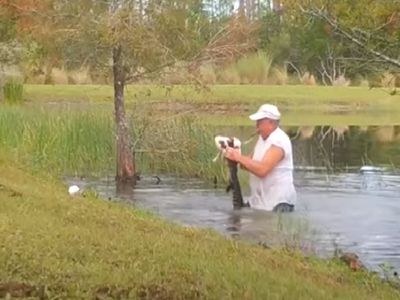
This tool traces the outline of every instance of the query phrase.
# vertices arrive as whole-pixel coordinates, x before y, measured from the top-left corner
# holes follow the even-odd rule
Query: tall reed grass
[[[112,115],[107,113],[70,111],[65,113],[58,111],[48,111],[18,107],[4,107],[0,111],[0,141],[3,148],[14,153],[14,158],[28,164],[34,168],[46,169],[56,174],[71,174],[108,173],[114,161],[114,145]]]
[[[153,172],[174,174],[172,175],[194,177],[211,180],[215,177],[220,178],[225,178],[224,165],[220,162],[213,163],[212,158],[218,153],[214,144],[214,136],[210,130],[205,126],[195,122],[190,118],[181,117],[163,121],[162,125],[152,124],[148,130],[143,142],[143,152],[139,152],[137,156],[137,162],[141,168]]]
[[[265,83],[268,77],[272,65],[273,59],[272,55],[267,52],[258,51],[260,52],[241,58],[236,64],[236,68],[239,74],[241,79],[241,83],[247,84],[248,83],[252,83],[261,84]]]
[[[114,123],[112,111],[98,109],[94,110],[81,111],[77,108],[64,112],[58,110],[48,111],[23,107],[5,107],[0,110],[0,142],[2,148],[13,153],[15,159],[28,164],[35,169],[48,170],[56,175],[64,175],[99,176],[113,174],[115,167],[115,142]],[[142,110],[128,117],[131,121],[130,128],[135,145],[137,170],[144,174],[153,173],[157,174],[166,173],[176,176],[187,176],[213,180],[216,176],[220,182],[226,182],[227,176],[225,164],[221,161],[214,163],[211,159],[218,153],[214,144],[214,129],[199,122],[191,116],[151,117]]]
[[[136,123],[131,125],[131,130],[134,134],[134,139],[136,143],[136,160],[139,169],[146,173],[151,172],[160,174],[165,173],[177,176],[201,178],[210,182],[217,178],[217,182],[224,183],[228,181],[228,175],[226,165],[223,161],[212,162],[218,152],[214,142],[214,138],[217,133],[216,127],[205,124],[203,121],[192,114],[172,115],[168,117],[164,115],[148,117],[151,106],[141,106],[141,109],[135,109],[135,114],[130,119]]]
[[[21,103],[23,100],[23,83],[22,83],[18,80],[14,79],[10,79],[4,84],[3,89],[3,93],[5,101],[10,104],[14,104]]]

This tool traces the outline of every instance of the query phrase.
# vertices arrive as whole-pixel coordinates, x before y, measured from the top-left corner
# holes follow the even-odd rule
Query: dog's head
[[[234,148],[239,149],[241,148],[241,144],[240,140],[234,137],[232,138],[221,136],[216,136],[215,139],[215,143],[218,149],[221,150],[226,149],[228,146]]]
[[[234,148],[239,149],[240,152],[241,150],[241,144],[240,140],[234,137],[232,138],[221,136],[219,135],[215,137],[215,144],[219,151],[217,155],[213,160],[213,162],[216,162],[217,160],[221,155],[221,154],[228,146]]]

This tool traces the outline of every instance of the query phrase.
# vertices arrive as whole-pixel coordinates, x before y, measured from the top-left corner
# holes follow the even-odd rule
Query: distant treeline
[[[384,86],[393,88],[400,85],[400,6],[398,0],[377,1],[367,0],[350,1],[344,0],[331,1],[327,0],[218,0],[183,0],[179,1],[159,0],[93,1],[89,0],[75,1],[54,0],[44,1],[21,1],[0,1],[0,56],[2,77],[19,76],[29,83],[62,83],[67,84],[112,83],[112,49],[119,45],[124,49],[123,54],[130,81],[177,84],[199,82],[205,84],[304,84]]]

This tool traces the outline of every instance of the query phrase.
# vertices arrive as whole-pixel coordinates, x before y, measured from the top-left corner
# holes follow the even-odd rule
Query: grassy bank
[[[208,103],[256,103],[271,102],[289,106],[294,108],[302,107],[313,108],[315,104],[327,104],[340,105],[353,104],[357,107],[380,105],[382,109],[390,107],[400,110],[400,95],[389,96],[389,90],[381,88],[373,89],[362,87],[341,87],[289,85],[285,86],[255,85],[215,85],[201,89],[190,86],[179,85],[175,86],[135,85],[129,85],[126,89],[126,97],[128,102],[137,99],[144,99],[156,101],[190,101]],[[83,101],[100,102],[111,101],[113,97],[113,86],[91,85],[29,85],[25,86],[25,99],[35,101]]]
[[[30,295],[37,293],[47,294],[48,298],[69,299],[91,299],[96,295],[101,299],[107,295],[120,299],[130,298],[135,299],[375,299],[398,299],[399,293],[371,275],[351,272],[344,266],[336,262],[326,262],[262,248],[227,240],[212,232],[176,226],[144,212],[122,205],[91,198],[70,198],[61,184],[41,175],[32,176],[9,162],[9,157],[0,155],[0,239],[1,243],[0,260],[0,281],[3,291],[30,291]]]
[[[204,89],[181,85],[175,86],[131,85],[126,87],[126,101],[128,108],[136,103],[151,104],[153,109],[153,114],[169,114],[174,113],[199,115],[207,122],[212,124],[245,125],[253,124],[247,118],[248,114],[258,108],[260,104],[268,102],[277,104],[283,112],[282,122],[286,125],[294,126],[302,125],[381,125],[398,124],[400,112],[400,94],[394,95],[389,95],[389,90],[380,88],[371,90],[363,87],[338,87],[304,86],[234,85],[214,85]],[[35,106],[39,104],[50,103],[54,106],[69,103],[78,103],[82,109],[82,105],[102,104],[101,107],[112,110],[113,91],[111,86],[81,85],[25,85],[25,99],[27,104]]]

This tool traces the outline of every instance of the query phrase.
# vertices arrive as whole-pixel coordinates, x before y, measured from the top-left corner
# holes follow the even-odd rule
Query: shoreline
[[[71,299],[92,297],[98,290],[123,290],[134,297],[145,294],[152,299],[157,295],[177,299],[197,298],[218,299],[229,294],[231,299],[263,299],[267,297],[321,299],[364,299],[371,297],[378,299],[398,299],[400,293],[376,276],[362,271],[354,273],[344,264],[277,250],[266,250],[261,247],[226,239],[211,230],[186,228],[172,224],[144,211],[90,197],[70,197],[65,186],[60,182],[40,173],[33,175],[22,167],[10,164],[8,157],[2,155],[0,167],[1,221],[0,241],[3,241],[0,261],[5,267],[0,272],[1,284],[12,282],[37,287],[44,286],[48,296],[58,296]]]

